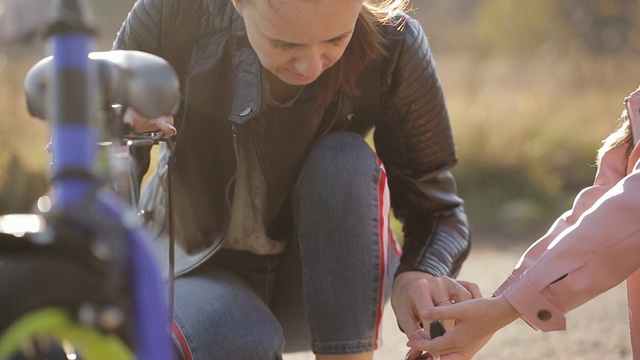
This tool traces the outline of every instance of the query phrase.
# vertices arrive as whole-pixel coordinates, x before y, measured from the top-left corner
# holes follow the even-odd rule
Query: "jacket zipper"
[[[225,192],[226,203],[227,207],[228,215],[225,227],[219,242],[216,247],[214,251],[221,246],[225,239],[229,228],[232,214],[232,208],[231,201],[232,203],[233,194],[231,194],[231,190],[232,186],[235,182],[239,165],[238,137],[237,132],[237,125],[234,121],[232,124],[232,140],[234,152],[235,160],[235,168],[232,177],[227,184]]]
[[[231,216],[231,199],[232,201],[231,188],[232,184],[234,183],[237,175],[237,171],[239,166],[239,156],[237,136],[237,125],[234,121],[232,124],[232,141],[234,150],[235,160],[235,165],[234,174],[227,184],[226,191],[226,198],[227,208],[229,212],[229,220]],[[227,222],[227,228],[228,226],[228,220]],[[226,234],[226,228],[225,231]]]

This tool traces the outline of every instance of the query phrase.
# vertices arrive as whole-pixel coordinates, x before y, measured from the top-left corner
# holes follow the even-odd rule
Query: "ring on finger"
[[[446,301],[451,301],[451,298],[445,298],[443,299],[442,299],[436,302],[436,306],[441,304],[442,303]]]
[[[458,289],[463,288],[465,288],[462,285],[458,284],[458,286],[453,289],[450,294],[450,298],[453,299],[455,293]]]
[[[459,285],[455,287],[456,288],[452,290],[450,294],[449,292],[449,301],[450,299],[452,303],[455,303],[455,301],[453,297],[458,289],[464,288],[464,286],[460,285]]]

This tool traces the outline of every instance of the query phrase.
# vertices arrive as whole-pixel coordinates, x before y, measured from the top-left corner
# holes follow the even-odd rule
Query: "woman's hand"
[[[137,133],[141,133],[158,131],[163,134],[158,134],[159,138],[163,135],[169,137],[177,135],[177,129],[173,126],[174,120],[172,116],[165,116],[154,119],[149,119],[141,115],[131,108],[127,108],[123,117],[123,122],[133,127],[133,132]],[[44,151],[47,153],[53,153],[53,145],[51,141],[46,144]]]
[[[128,108],[124,115],[123,121],[133,127],[133,131],[137,133],[141,133],[153,131],[161,131],[165,136],[170,137],[177,134],[177,129],[173,126],[174,120],[172,116],[165,116],[154,119],[149,119],[141,115],[131,108]]]
[[[400,327],[408,335],[423,328],[428,329],[432,319],[427,317],[432,313],[428,312],[435,307],[457,303],[481,297],[479,287],[474,283],[463,281],[457,281],[445,276],[435,277],[427,273],[414,271],[400,273],[394,281],[391,300],[391,304]],[[411,351],[406,359],[418,359],[422,351]],[[443,322],[446,329],[453,327],[453,322]]]
[[[488,342],[495,332],[518,318],[519,314],[503,297],[485,299],[481,298],[448,306],[432,308],[424,312],[424,316],[428,321],[441,320],[455,321],[455,326],[449,329],[443,336],[431,339],[425,334],[418,332],[412,333],[407,344],[413,353],[427,352],[436,358],[443,360],[465,360],[470,359]]]

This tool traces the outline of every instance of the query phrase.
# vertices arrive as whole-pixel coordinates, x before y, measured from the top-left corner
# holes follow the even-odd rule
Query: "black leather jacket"
[[[374,128],[375,149],[387,169],[393,212],[404,224],[403,256],[398,271],[419,270],[436,275],[456,275],[470,248],[469,233],[462,200],[457,196],[455,181],[449,170],[457,161],[446,106],[425,35],[417,21],[405,15],[403,22],[381,26],[389,38],[389,54],[378,66],[360,75],[381,81],[377,116],[358,117],[358,99],[337,94],[333,102],[323,114],[305,114],[309,106],[272,110],[266,115],[278,121],[251,122],[255,115],[262,112],[261,66],[247,39],[243,20],[228,0],[138,0],[114,41],[114,49],[135,49],[160,55],[169,61],[180,75],[183,92],[183,105],[176,117],[177,133],[171,174],[172,206],[176,216],[177,233],[184,239],[181,244],[187,253],[214,252],[221,242],[228,224],[236,165],[236,126],[249,126],[265,177],[268,190],[268,208],[267,231],[272,238],[286,238],[291,228],[289,201],[290,190],[310,146],[321,134],[338,129],[365,133]],[[148,167],[148,157],[142,156],[142,160]]]

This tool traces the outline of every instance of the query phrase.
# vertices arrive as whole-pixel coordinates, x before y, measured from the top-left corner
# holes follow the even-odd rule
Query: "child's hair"
[[[619,124],[615,131],[610,134],[604,141],[603,139],[603,144],[597,153],[596,162],[597,165],[600,166],[603,157],[606,152],[611,149],[618,146],[627,146],[627,156],[629,156],[632,150],[632,134],[631,125],[625,110],[620,119],[618,120]]]

